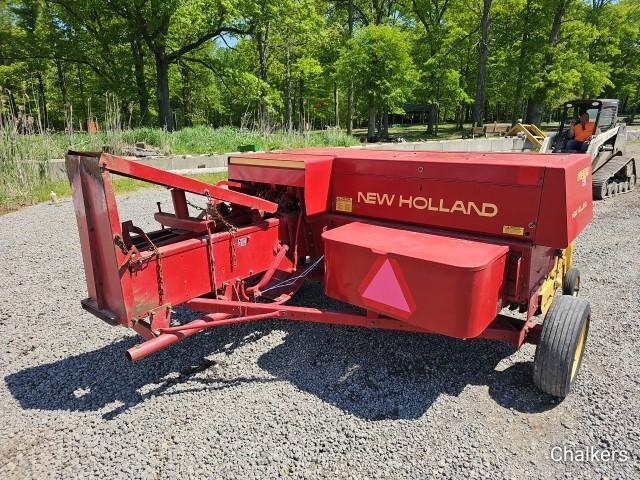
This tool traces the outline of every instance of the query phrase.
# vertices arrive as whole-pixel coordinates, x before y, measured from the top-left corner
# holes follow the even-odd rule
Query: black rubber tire
[[[624,173],[627,178],[633,174],[634,174],[634,161],[630,161],[632,162],[627,163],[625,167],[625,171]]]
[[[562,294],[570,296],[577,297],[580,289],[580,271],[576,268],[570,268],[566,273],[563,281],[562,290]]]
[[[540,338],[535,355],[533,373],[534,384],[543,392],[562,399],[567,396],[577,377],[584,353],[584,349],[588,334],[590,319],[590,304],[584,300],[568,296],[560,296],[555,298],[546,314],[544,321]]]
[[[602,200],[608,196],[608,186],[607,182],[604,182],[600,185],[594,184],[593,187],[593,193],[594,199],[598,200]]]

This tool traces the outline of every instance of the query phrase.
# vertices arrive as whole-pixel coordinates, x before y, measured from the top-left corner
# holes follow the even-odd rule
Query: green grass
[[[28,202],[0,203],[0,214],[8,212],[31,203],[38,203],[50,200],[52,191],[56,194],[58,198],[70,197],[71,193],[69,182],[65,179],[64,180],[48,181],[37,186],[32,192]],[[113,175],[112,185],[115,193],[117,194],[134,191],[143,188],[154,187],[154,185],[141,181],[124,177]],[[185,175],[191,178],[195,178],[208,183],[215,184],[216,182],[228,178],[225,171],[220,173],[207,173],[203,174]]]
[[[262,150],[272,150],[286,148],[297,148],[311,146],[348,146],[358,144],[357,139],[341,131],[334,131],[330,130],[309,132],[303,135],[274,132],[266,135],[258,132],[230,127],[223,127],[215,129],[203,126],[182,129],[174,132],[167,132],[159,129],[145,128],[131,130],[123,133],[123,140],[127,143],[144,142],[159,148],[161,152],[177,154],[196,153],[222,153],[236,151],[240,145],[255,144]]]
[[[394,125],[389,127],[389,135],[396,137],[402,137],[405,141],[410,142],[432,140],[444,140],[461,138],[463,132],[455,129],[455,124],[451,123],[438,125],[438,135],[426,135],[427,126],[423,124],[418,124]],[[367,128],[358,128],[353,131],[355,137],[358,138],[367,134]]]
[[[158,149],[160,153],[171,154],[222,153],[236,151],[240,145],[255,144],[262,150],[272,150],[286,148],[297,148],[311,146],[348,146],[357,144],[359,140],[341,131],[326,130],[309,132],[302,135],[297,133],[291,134],[276,132],[264,135],[258,132],[230,127],[212,128],[204,126],[199,126],[171,132],[157,128],[138,128],[115,133],[111,132],[101,132],[97,133],[77,132],[72,135],[57,133],[50,135],[18,135],[14,138],[18,148],[31,151],[36,157],[63,158],[68,150],[83,151],[101,151],[104,145],[108,145],[117,152],[121,152],[126,146],[141,142]]]
[[[347,146],[357,144],[357,139],[341,131],[330,130],[310,132],[303,135],[278,132],[266,134],[231,127],[213,128],[201,126],[169,132],[156,128],[143,128],[128,130],[115,129],[97,133],[77,132],[71,135],[63,133],[20,135],[11,120],[5,118],[0,127],[0,211],[49,199],[51,190],[59,196],[68,195],[68,187],[62,182],[53,182],[48,179],[48,160],[63,157],[68,150],[83,151],[101,151],[106,144],[116,153],[122,153],[137,142],[143,142],[163,154],[218,153],[237,151],[240,145],[255,144],[262,150],[316,146]],[[123,180],[122,189],[138,188],[128,180]]]

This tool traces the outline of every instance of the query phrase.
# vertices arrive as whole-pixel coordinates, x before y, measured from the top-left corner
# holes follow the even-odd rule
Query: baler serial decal
[[[336,209],[337,211],[348,212],[352,212],[352,197],[345,197],[337,196],[336,199]]]
[[[461,213],[465,215],[469,215],[474,214],[483,217],[492,217],[496,216],[498,212],[498,208],[495,204],[484,202],[479,205],[472,201],[456,200],[449,204],[444,198],[434,199],[430,197],[416,196],[408,196],[385,193],[381,194],[376,192],[358,192],[357,202],[371,205],[388,206],[394,206],[447,213]]]

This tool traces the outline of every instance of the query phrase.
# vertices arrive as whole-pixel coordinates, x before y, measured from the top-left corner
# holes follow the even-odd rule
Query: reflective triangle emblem
[[[410,314],[413,310],[409,305],[395,271],[390,262],[389,259],[385,259],[381,266],[362,293],[363,298]]]

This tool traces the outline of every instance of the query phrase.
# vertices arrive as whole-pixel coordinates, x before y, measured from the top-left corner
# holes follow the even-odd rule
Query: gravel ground
[[[125,360],[124,350],[138,342],[126,329],[111,327],[80,309],[79,300],[86,295],[74,215],[68,199],[56,205],[42,204],[0,217],[0,378],[0,478],[276,478],[425,478],[640,478],[640,357],[637,353],[640,313],[640,258],[638,254],[640,223],[640,194],[640,190],[595,205],[595,219],[577,241],[576,264],[582,271],[582,296],[591,302],[593,317],[585,360],[574,392],[562,404],[538,392],[531,384],[533,345],[515,352],[509,346],[485,341],[460,341],[442,337],[274,321],[218,328],[198,335],[133,365]],[[628,461],[553,461],[552,447],[627,451]],[[149,218],[156,199],[167,199],[165,191],[151,189],[120,197],[121,208],[135,219]],[[331,307],[318,284],[311,284],[300,294],[299,303]]]

